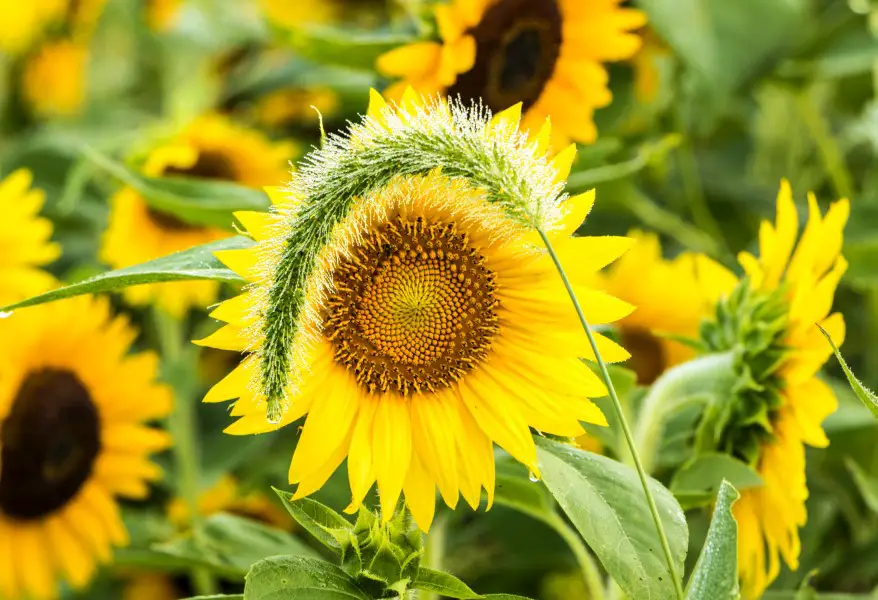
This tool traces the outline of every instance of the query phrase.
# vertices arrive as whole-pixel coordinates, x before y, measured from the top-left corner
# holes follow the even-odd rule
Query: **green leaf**
[[[215,257],[213,253],[220,250],[243,249],[253,245],[253,241],[240,235],[202,245],[138,265],[110,271],[84,281],[76,283],[0,308],[2,312],[46,303],[80,295],[109,292],[136,285],[164,282],[195,280],[211,280],[235,283],[244,283],[243,279],[220,263]]]
[[[92,163],[123,183],[137,191],[152,208],[173,216],[188,224],[220,227],[231,229],[234,222],[232,213],[238,211],[267,211],[271,202],[263,191],[226,181],[186,177],[148,177],[90,148],[84,148],[83,153]]]
[[[694,569],[686,596],[687,600],[717,600],[738,598],[739,590],[737,568],[737,524],[731,513],[732,505],[741,495],[728,481],[723,481],[720,487],[714,512],[705,543]]]
[[[480,597],[486,600],[533,600],[523,596],[508,594],[488,594]]]
[[[676,472],[671,482],[670,489],[685,508],[690,508],[710,504],[726,482],[738,490],[761,486],[763,481],[756,471],[743,462],[725,454],[715,453],[708,453],[694,458]]]
[[[680,145],[682,137],[678,134],[669,134],[657,140],[646,142],[638,148],[635,156],[628,160],[613,164],[599,166],[575,172],[568,177],[568,189],[574,191],[591,189],[597,185],[629,177],[654,164],[658,164],[665,160],[669,153]]]
[[[292,556],[275,556],[255,563],[246,577],[244,600],[372,600],[357,584],[354,580],[338,567],[322,560],[311,558]]]
[[[483,597],[476,593],[463,582],[453,575],[448,573],[431,569],[424,567],[420,567],[415,580],[411,586],[417,589],[433,592],[450,598],[465,599],[475,599]]]
[[[850,473],[861,496],[866,504],[874,513],[878,514],[878,480],[867,472],[855,461],[847,455],[844,460],[847,468]]]
[[[222,594],[218,594],[216,595],[200,596],[190,597],[183,600],[244,600],[244,594],[234,594],[230,595]]]
[[[554,521],[557,516],[554,509],[554,504],[550,495],[544,486],[536,485],[528,479],[527,469],[506,454],[496,458],[495,492],[494,500],[495,504],[504,505],[538,520],[554,525]]]
[[[318,63],[347,67],[352,69],[374,71],[376,61],[382,54],[406,44],[417,40],[408,34],[365,32],[361,29],[309,25],[289,31],[287,39],[292,48],[302,57]]]
[[[255,522],[249,519],[229,514],[219,513],[208,518],[203,524],[201,544],[197,545],[190,534],[175,540],[155,546],[153,550],[188,562],[194,566],[203,566],[237,579],[242,579],[252,564],[267,556],[283,554],[295,554],[305,556],[316,556],[315,552],[287,532]]]
[[[835,344],[828,333],[820,325],[816,325],[827,339],[832,349],[847,378],[852,389],[864,406],[869,409],[873,416],[878,420],[878,396],[866,387],[854,374],[849,367]]]
[[[776,53],[787,45],[800,26],[804,4],[799,0],[779,0],[768,2],[756,0],[642,0],[638,3],[648,14],[650,25],[692,69],[699,73],[711,87],[720,92],[731,91],[759,71],[764,69]]]
[[[276,488],[272,488],[281,499],[287,510],[300,525],[326,547],[341,554],[345,545],[345,541],[351,539],[354,534],[354,526],[345,518],[328,507],[315,500],[308,498],[293,500],[292,495]]]
[[[545,484],[606,569],[627,595],[632,598],[672,598],[675,593],[671,577],[639,478],[633,469],[609,458],[580,450],[571,446],[537,437],[539,463]],[[671,493],[658,482],[650,479],[649,484],[665,529],[677,572],[681,574],[688,546],[688,530],[683,512]]]

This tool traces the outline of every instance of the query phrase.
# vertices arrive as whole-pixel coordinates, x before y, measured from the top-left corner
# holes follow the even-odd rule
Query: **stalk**
[[[669,542],[658,512],[656,504],[648,484],[648,477],[643,467],[633,436],[607,368],[597,346],[591,327],[587,321],[572,286],[548,237],[543,230],[537,229],[548,251],[565,286],[579,318],[580,322],[592,348],[622,429],[644,491],[649,508],[658,534],[678,600],[684,600],[685,597],[680,576],[677,572]]]

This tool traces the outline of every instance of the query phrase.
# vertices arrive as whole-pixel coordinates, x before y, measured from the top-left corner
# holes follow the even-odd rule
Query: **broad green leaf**
[[[726,481],[738,490],[761,486],[763,482],[757,472],[745,463],[727,455],[718,453],[708,453],[694,458],[676,472],[671,482],[670,489],[684,507],[702,506],[711,503]]]
[[[802,0],[776,0],[769,2],[760,0],[641,0],[638,5],[647,12],[651,26],[693,70],[699,73],[710,86],[720,92],[730,91],[758,72],[765,69],[778,52],[788,45],[800,26],[804,8]]]
[[[229,514],[219,513],[208,518],[203,524],[201,545],[196,545],[190,534],[176,540],[153,547],[155,551],[187,561],[192,565],[204,566],[238,579],[242,579],[252,564],[268,556],[284,554],[294,554],[304,556],[316,556],[315,552],[287,532],[258,523],[252,520]]]
[[[244,600],[244,594],[234,594],[230,595],[224,594],[216,594],[218,595],[196,596],[187,598],[184,600]]]
[[[275,556],[255,563],[246,577],[244,600],[372,600],[357,584],[354,580],[338,567],[320,559],[292,556]]]
[[[328,507],[308,497],[293,501],[292,494],[273,488],[282,501],[287,510],[299,524],[325,546],[336,552],[342,552],[344,545],[344,541],[349,539],[353,534],[354,527],[349,521]]]
[[[848,456],[845,456],[845,464],[852,477],[859,492],[866,504],[872,512],[878,514],[878,480],[861,468],[858,463]]]
[[[476,593],[463,582],[453,575],[448,573],[431,569],[424,567],[419,567],[416,579],[412,584],[412,588],[433,592],[449,598],[464,599],[475,599],[483,597]]]
[[[835,344],[828,333],[824,329],[818,325],[821,331],[828,341],[832,348],[834,353],[846,376],[852,389],[864,406],[869,409],[874,417],[878,420],[878,396],[866,387],[854,374],[849,367]]]
[[[213,242],[134,266],[110,271],[84,281],[76,283],[0,308],[0,311],[8,311],[55,301],[79,295],[109,292],[137,285],[153,283],[194,280],[211,280],[234,283],[244,283],[243,279],[220,263],[212,253],[221,250],[239,249],[250,247],[254,241],[239,235],[230,238]]]
[[[875,596],[870,594],[825,593],[808,590],[808,594],[803,594],[802,591],[788,591],[766,591],[760,600],[870,600],[874,600]]]
[[[292,48],[302,57],[318,63],[347,67],[352,69],[374,71],[377,58],[386,52],[416,40],[410,34],[365,32],[361,29],[344,28],[325,26],[308,25],[290,31],[287,38]]]
[[[544,482],[569,518],[606,569],[628,597],[646,600],[672,598],[675,592],[662,548],[639,478],[633,469],[609,458],[543,438],[537,438],[538,458]],[[681,574],[688,547],[688,530],[683,512],[671,493],[658,482],[650,479],[649,484],[665,529],[677,572]]]
[[[717,600],[738,598],[739,590],[737,571],[737,524],[731,512],[732,505],[740,496],[737,490],[727,481],[723,481],[720,487],[714,512],[705,542],[691,577],[686,597],[689,600]]]
[[[480,597],[486,600],[530,600],[532,599],[523,596],[508,594],[488,594]]]
[[[219,227],[231,230],[234,223],[232,213],[236,211],[267,211],[270,205],[267,195],[262,191],[227,181],[185,177],[148,177],[87,147],[83,152],[92,163],[123,183],[137,191],[152,208],[173,216],[188,224]]]

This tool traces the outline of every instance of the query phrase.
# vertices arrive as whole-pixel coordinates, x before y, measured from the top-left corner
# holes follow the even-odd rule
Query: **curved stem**
[[[647,502],[658,534],[678,600],[684,600],[684,595],[681,578],[674,563],[674,559],[663,524],[660,518],[657,507],[648,483],[648,478],[641,461],[629,426],[606,365],[600,353],[590,326],[586,319],[572,286],[548,237],[542,230],[538,230],[548,252],[552,259],[565,286],[579,318],[580,322],[592,348],[624,434],[646,497]]]
[[[446,542],[449,519],[448,514],[440,514],[435,521],[427,538],[424,554],[421,561],[424,566],[439,571],[443,570],[445,548]],[[437,593],[426,591],[420,591],[418,596],[419,600],[438,600],[439,596]]]
[[[177,477],[177,491],[183,498],[188,509],[193,539],[197,548],[204,545],[201,514],[198,507],[199,485],[198,481],[199,459],[197,440],[198,435],[193,400],[192,386],[184,379],[185,385],[178,385],[176,391],[176,402],[168,425],[174,441],[173,451]],[[154,311],[154,319],[164,366],[166,380],[179,379],[168,375],[188,372],[182,356],[183,340],[180,324],[160,309]],[[209,570],[195,566],[191,572],[193,586],[199,595],[208,595],[216,593],[217,587]]]
[[[731,352],[703,356],[669,369],[653,384],[641,403],[637,421],[635,425],[634,440],[641,457],[644,470],[648,473],[652,472],[656,450],[668,415],[697,396],[730,389],[736,377],[733,368],[734,358]]]
[[[581,570],[588,592],[588,600],[605,600],[603,585],[603,581],[600,571],[582,541],[578,533],[572,528],[560,517],[556,515],[549,523],[567,544],[573,553]]]

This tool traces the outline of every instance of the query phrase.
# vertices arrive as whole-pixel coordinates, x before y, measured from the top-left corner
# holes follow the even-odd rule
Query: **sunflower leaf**
[[[292,495],[277,488],[273,488],[288,511],[299,524],[322,544],[337,553],[344,554],[345,549],[355,540],[354,525],[342,516],[321,503],[309,498],[293,499]]]
[[[433,592],[449,598],[464,599],[477,599],[482,597],[471,589],[462,581],[453,575],[445,572],[431,569],[421,566],[418,570],[417,576],[411,585],[413,588]]]
[[[292,556],[274,556],[258,562],[253,565],[245,579],[244,600],[372,600],[360,587],[357,582],[338,567],[320,559]]]
[[[189,597],[183,600],[244,600],[244,594],[234,594],[230,595],[224,594],[218,594],[216,595],[199,596]]]
[[[717,493],[722,492],[724,484],[731,484],[737,491],[763,485],[763,481],[756,471],[746,464],[728,455],[719,453],[706,453],[691,460],[675,472],[669,488],[686,509],[698,506],[705,506],[712,503]]]
[[[398,33],[364,33],[362,29],[357,29],[309,25],[305,27],[296,27],[287,33],[286,39],[299,56],[312,60],[317,63],[339,66],[359,70],[374,71],[377,58],[387,52],[415,40],[412,36]]]
[[[817,325],[820,330],[827,339],[835,355],[847,378],[851,388],[859,399],[870,411],[875,418],[878,419],[878,395],[867,388],[855,375],[849,367],[828,332],[819,325]]]
[[[479,597],[485,600],[530,600],[532,599],[523,596],[508,594],[489,594]]]
[[[263,191],[225,181],[185,177],[148,177],[86,146],[82,152],[93,164],[124,184],[138,192],[151,208],[176,218],[190,225],[211,226],[231,229],[234,222],[232,214],[237,211],[267,211],[271,203]]]
[[[214,251],[246,248],[254,244],[249,238],[237,236],[202,245],[138,265],[106,272],[86,280],[62,287],[1,308],[0,313],[26,307],[42,304],[80,295],[110,292],[137,285],[153,283],[194,280],[211,280],[234,283],[243,283],[242,278],[222,265],[214,256]]]
[[[686,596],[687,600],[714,600],[738,598],[739,591],[737,569],[737,524],[731,512],[732,505],[740,496],[737,490],[727,481],[723,481],[720,487],[714,512],[703,549],[692,574]]]
[[[639,478],[633,469],[609,458],[537,436],[538,459],[544,483],[603,565],[629,598],[672,598],[675,593],[670,574]],[[657,481],[650,479],[650,486],[666,531],[677,572],[682,572],[688,545],[688,530],[683,512],[673,495]]]
[[[867,472],[850,456],[845,456],[845,465],[851,475],[859,493],[868,508],[874,513],[878,514],[878,480],[873,476]]]

